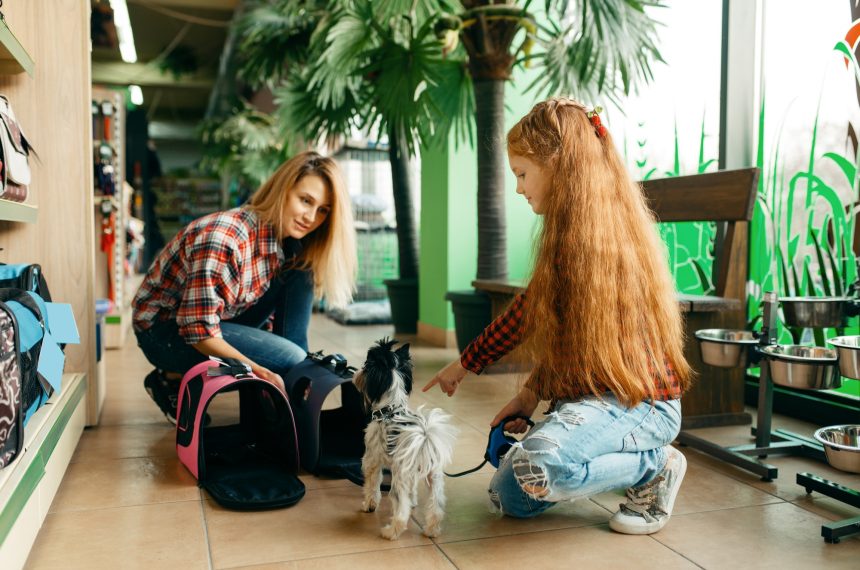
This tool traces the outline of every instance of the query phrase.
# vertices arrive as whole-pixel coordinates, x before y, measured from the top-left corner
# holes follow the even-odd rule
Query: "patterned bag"
[[[22,374],[19,347],[18,325],[13,312],[5,303],[0,302],[0,468],[4,467],[13,461],[21,451],[23,443],[23,420],[21,390],[22,384]]]

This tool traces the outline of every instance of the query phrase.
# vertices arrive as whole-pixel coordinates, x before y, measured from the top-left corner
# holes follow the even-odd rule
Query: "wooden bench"
[[[748,224],[752,217],[756,197],[759,171],[755,168],[645,181],[643,185],[646,197],[660,222],[716,221],[720,224],[715,242],[715,255],[713,271],[714,295],[678,295],[679,306],[685,317],[686,341],[685,356],[697,374],[694,384],[682,400],[684,429],[750,423],[752,418],[744,410],[744,369],[719,369],[703,364],[694,332],[706,328],[744,328],[746,321],[746,290],[748,259]],[[500,314],[516,294],[524,290],[524,282],[476,280],[471,285],[490,296],[493,316]]]

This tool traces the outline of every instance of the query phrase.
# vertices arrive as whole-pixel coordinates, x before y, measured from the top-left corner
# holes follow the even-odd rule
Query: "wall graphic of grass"
[[[764,141],[766,109],[763,96],[759,116],[757,151],[757,165],[761,170],[757,203],[751,228],[750,279],[748,286],[750,320],[757,315],[763,291],[776,290],[780,296],[841,296],[849,294],[849,288],[857,277],[857,253],[853,249],[856,226],[860,155],[847,156],[843,151],[821,148],[819,139],[821,95],[812,120],[804,166],[786,172],[786,157],[782,152],[783,133],[782,125],[770,149]],[[826,345],[826,339],[841,334],[860,334],[855,317],[849,321],[847,328],[806,331],[793,327],[781,327],[780,342]],[[834,48],[849,60],[855,73],[860,71],[852,51],[843,41]],[[847,380],[840,392],[860,398],[860,382]],[[836,188],[846,186],[852,190],[847,199],[839,194]],[[826,162],[834,164],[839,168],[822,168]],[[839,173],[835,178],[831,174],[834,170]]]

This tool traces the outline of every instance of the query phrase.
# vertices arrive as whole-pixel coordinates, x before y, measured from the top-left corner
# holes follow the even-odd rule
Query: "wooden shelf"
[[[11,31],[4,20],[0,18],[0,74],[16,74],[27,72],[32,78],[34,67],[34,63],[32,59]]]
[[[31,223],[37,222],[38,207],[34,205],[9,201],[0,199],[0,221],[9,221]]]

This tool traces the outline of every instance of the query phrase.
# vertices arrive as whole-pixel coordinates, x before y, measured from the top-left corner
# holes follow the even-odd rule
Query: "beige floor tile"
[[[112,459],[142,457],[171,457],[176,456],[175,438],[175,428],[165,421],[156,424],[146,425],[128,425],[112,426],[102,425],[85,429],[71,462],[97,461],[107,459]]]
[[[648,537],[619,535],[610,531],[606,525],[539,532],[496,538],[441,544],[440,548],[459,569],[512,568],[567,568],[608,569],[632,568],[689,569],[697,566]]]
[[[173,568],[194,569],[205,569],[209,567],[203,525],[201,506],[198,501],[48,514],[27,563],[27,568],[35,570],[71,570],[75,569],[92,570]]]
[[[124,398],[110,394],[109,388],[98,426],[137,425],[144,425],[149,424],[170,426],[164,415],[151,400],[138,398]]]
[[[674,514],[683,514],[781,502],[781,499],[711,469],[693,461],[688,461],[688,469],[674,507]],[[617,510],[620,503],[625,502],[624,489],[620,489],[614,492],[598,495],[592,499],[612,512]]]
[[[51,512],[58,512],[184,501],[200,501],[200,492],[193,477],[176,457],[145,457],[81,462],[70,464],[59,490],[51,506]]]
[[[380,529],[390,513],[389,502],[385,499],[379,512],[368,514],[360,512],[362,493],[358,486],[353,486],[311,491],[295,506],[285,509],[261,512],[244,512],[228,511],[220,507],[207,498],[205,502],[206,521],[214,568],[228,568],[236,566],[259,564],[400,548],[430,543],[413,521],[398,541],[389,541],[380,537]]]
[[[851,518],[860,517],[860,508],[856,508],[835,499],[813,493],[813,494],[795,501],[792,504],[816,514],[822,517],[833,521],[837,521]]]
[[[610,514],[607,510],[589,500],[560,503],[538,517],[531,519],[516,519],[491,512],[487,491],[493,474],[492,469],[487,473],[482,472],[455,479],[446,479],[446,493],[447,499],[446,514],[442,535],[434,540],[438,543],[449,543],[480,538],[495,537],[591,525],[608,521]]]
[[[857,569],[860,558],[860,539],[847,539],[839,544],[826,544],[820,536],[820,526],[826,520],[789,503],[775,504],[677,516],[661,531],[653,536],[660,542],[705,568],[767,568],[790,569],[799,568]]]
[[[445,570],[455,568],[439,549],[435,546],[420,546],[398,549],[301,560],[297,561],[246,567],[246,570],[373,570],[388,568],[394,569],[407,568],[414,570]]]

